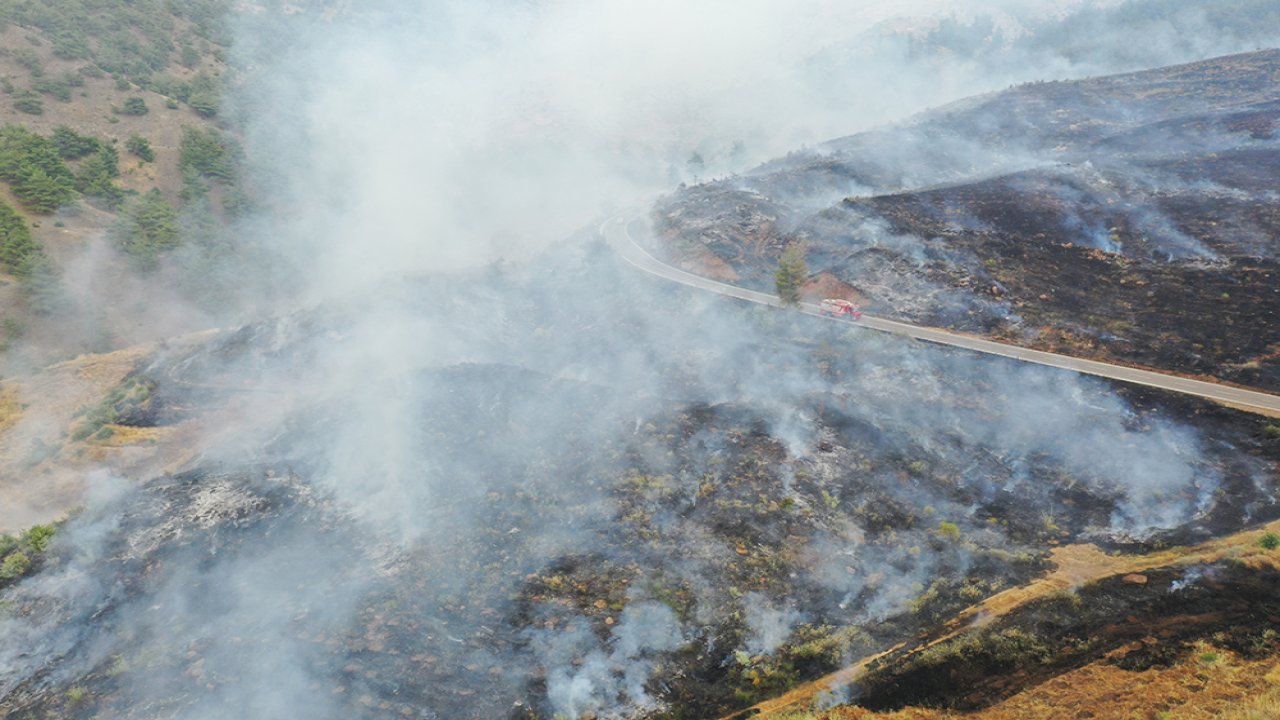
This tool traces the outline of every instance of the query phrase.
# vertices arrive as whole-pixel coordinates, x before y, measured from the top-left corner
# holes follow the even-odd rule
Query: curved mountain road
[[[1074,357],[1017,346],[943,329],[919,326],[864,314],[857,326],[921,340],[1122,381],[1209,399],[1235,408],[1273,417],[1280,417],[1280,396],[1147,370]],[[640,247],[631,236],[631,224],[637,220],[633,213],[615,215],[600,226],[601,233],[613,249],[630,264],[641,270],[665,279],[706,291],[778,308],[784,307],[777,296],[750,290],[719,282],[674,268],[656,259]],[[802,302],[799,312],[822,317],[817,305]],[[850,321],[827,318],[833,322],[847,323]]]

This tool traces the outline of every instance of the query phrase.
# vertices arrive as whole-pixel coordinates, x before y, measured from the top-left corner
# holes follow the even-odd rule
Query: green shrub
[[[1267,550],[1274,550],[1280,547],[1280,536],[1273,532],[1267,532],[1259,539],[1258,544],[1261,547]]]
[[[83,420],[72,436],[72,440],[79,441],[87,439],[103,430],[105,425],[117,422],[122,417],[146,404],[150,399],[156,384],[143,376],[134,376],[114,389],[97,405],[82,410]]]
[[[97,152],[83,161],[76,177],[76,188],[85,195],[94,198],[110,209],[117,210],[123,203],[127,194],[124,189],[114,184],[113,180],[119,175],[117,151],[111,145],[102,144]]]
[[[210,92],[196,92],[190,96],[188,103],[196,113],[203,117],[209,118],[217,115],[220,106],[218,94]]]
[[[47,314],[62,306],[66,300],[56,269],[46,255],[42,253],[32,261],[30,274],[20,280],[20,287],[26,300],[33,311],[40,314]]]
[[[56,272],[42,248],[32,237],[26,222],[12,207],[0,200],[0,267],[16,277],[24,296],[36,312],[49,312],[57,306],[61,298],[61,291]],[[14,333],[21,330],[20,323],[8,317],[4,326],[6,344],[16,338]]]
[[[775,288],[778,295],[784,305],[796,306],[800,303],[801,297],[800,291],[808,276],[808,270],[805,258],[805,247],[799,243],[792,243],[785,248],[780,257],[778,266],[775,271]]]
[[[201,129],[188,126],[183,128],[183,132],[180,142],[180,168],[185,171],[192,171],[200,176],[231,183],[235,177],[235,165],[238,155],[238,148],[214,129]]]
[[[27,208],[37,213],[48,214],[53,212],[73,198],[72,189],[60,177],[51,175],[41,168],[27,168],[12,184],[12,190]]]
[[[0,179],[9,182],[14,193],[25,207],[39,213],[48,213],[69,202],[74,196],[75,178],[69,167],[64,163],[57,146],[52,140],[44,138],[18,126],[8,125],[0,129]]]
[[[147,114],[149,110],[143,97],[134,96],[126,99],[120,112],[127,115],[138,116]]]
[[[130,256],[141,270],[150,270],[155,268],[160,253],[177,246],[179,239],[178,214],[157,190],[153,189],[130,206],[123,217],[112,229],[110,233],[116,244]]]
[[[76,686],[67,690],[66,695],[68,704],[74,706],[79,704],[84,701],[87,696],[88,692],[86,688],[82,686]]]
[[[98,150],[102,143],[97,139],[79,134],[71,128],[65,125],[60,125],[54,129],[50,139],[56,148],[61,158],[71,160],[82,158]]]
[[[14,341],[19,339],[25,334],[26,328],[24,323],[17,318],[11,317],[6,317],[0,324],[0,332],[2,332],[5,341]]]
[[[30,264],[32,256],[43,252],[40,246],[32,239],[30,231],[24,219],[11,207],[0,199],[0,268],[11,274],[20,277],[30,271]]]
[[[87,40],[81,35],[67,34],[53,38],[53,51],[54,56],[64,60],[79,60],[89,58],[91,53]]]
[[[43,64],[38,55],[35,51],[28,48],[22,48],[13,52],[13,56],[15,61],[30,72],[33,77],[39,77],[43,75]]]
[[[30,90],[17,92],[13,96],[13,105],[14,109],[25,114],[36,115],[42,115],[44,111],[43,101],[38,93]]]
[[[20,543],[29,549],[34,553],[42,553],[46,551],[50,542],[56,533],[56,529],[54,525],[50,524],[48,525],[36,525],[24,532],[20,539]]]
[[[0,580],[12,580],[20,577],[27,573],[31,566],[31,559],[24,553],[19,551],[10,553],[0,564]]]
[[[175,23],[176,18],[187,19],[194,34],[209,43],[229,45],[230,35],[224,21],[232,6],[231,0],[183,0],[179,2],[160,0],[135,0],[107,2],[79,0],[43,0],[39,2],[9,0],[0,5],[0,20],[43,30],[52,41],[53,55],[63,59],[83,59],[113,75],[123,92],[136,83],[145,87],[150,76],[168,68],[176,52],[181,63],[195,66],[203,56],[200,48],[205,44],[193,42],[185,29]],[[39,61],[38,55],[29,50],[23,60],[34,65]]]
[[[129,153],[147,162],[153,162],[155,159],[155,154],[148,140],[136,134],[129,137],[126,141],[126,148]]]
[[[33,83],[33,89],[43,94],[50,95],[63,102],[69,102],[71,99],[71,87],[65,80],[65,78],[42,78]]]
[[[170,99],[185,102],[189,99],[192,91],[191,83],[170,75],[162,75],[154,78],[149,89]]]
[[[199,63],[201,56],[194,46],[188,41],[185,38],[180,45],[180,58],[179,62],[185,67],[190,69],[195,67]]]

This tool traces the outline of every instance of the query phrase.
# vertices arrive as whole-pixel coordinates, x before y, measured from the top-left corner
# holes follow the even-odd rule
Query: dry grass
[[[0,386],[0,434],[12,426],[21,418],[23,407],[19,400],[16,388],[10,385]]]
[[[929,643],[912,651],[919,652],[1036,600],[1110,577],[1138,574],[1158,568],[1214,563],[1229,558],[1251,567],[1280,567],[1275,553],[1259,547],[1258,542],[1266,532],[1280,532],[1280,520],[1258,528],[1190,547],[1173,548],[1155,553],[1134,556],[1108,555],[1092,545],[1074,545],[1055,549],[1051,557],[1056,569],[1029,584],[1004,591],[962,611],[944,625],[946,630]],[[815,705],[821,697],[853,683],[871,662],[896,651],[900,646],[864,659],[841,670],[755,706],[755,718],[806,718],[811,716],[791,714]],[[1127,675],[1113,681],[1121,688],[1133,688],[1135,676],[1145,682],[1156,676],[1151,672],[1134,674],[1105,664],[1095,663],[1020,694],[981,713],[962,715],[968,717],[1008,719],[1026,717],[1059,718],[1065,699],[1060,697],[1039,710],[1035,705],[1020,708],[1017,714],[990,714],[1022,698],[1035,698],[1037,691],[1088,670],[1105,675],[1108,670]],[[1080,691],[1082,687],[1105,687],[1108,683],[1099,677],[1068,680],[1067,693],[1076,692],[1075,707],[1092,707]],[[910,716],[879,715],[858,709],[863,715],[819,715],[823,718],[887,717],[893,718]],[[1206,703],[1212,695],[1199,695],[1195,707],[1212,706],[1224,710],[1232,705]],[[1183,714],[1166,717],[1207,718],[1219,715]],[[1126,714],[1095,715],[1089,717],[1129,718]],[[1252,667],[1253,677],[1260,676],[1266,667]],[[1223,666],[1233,668],[1245,664],[1234,661]],[[919,717],[950,717],[936,713]],[[1060,709],[1056,715],[1047,711],[1054,706]],[[1139,701],[1150,701],[1151,697],[1143,694]],[[1207,668],[1196,668],[1196,672],[1208,672]],[[1226,659],[1230,653],[1217,653]],[[1155,715],[1136,715],[1142,719]],[[1213,670],[1222,675],[1222,667]]]
[[[173,433],[173,428],[159,427],[134,427],[112,424],[102,426],[110,430],[107,437],[91,439],[92,444],[105,447],[119,447],[156,444],[169,437]]]
[[[771,716],[780,720],[1018,720],[1058,720],[1064,718],[1088,718],[1102,720],[1280,720],[1280,667],[1274,658],[1250,661],[1210,645],[1200,644],[1185,660],[1170,668],[1133,672],[1099,661],[1053,679],[979,712],[963,713],[911,707],[892,712],[877,713],[861,708],[845,706],[814,712],[789,712]]]
[[[82,503],[86,478],[93,469],[105,469],[126,476],[143,478],[177,470],[198,455],[207,442],[213,442],[211,427],[238,428],[234,408],[206,408],[212,419],[205,424],[205,414],[165,428],[134,428],[111,425],[109,437],[96,437],[85,442],[67,442],[68,437],[82,420],[84,410],[97,404],[162,345],[153,342],[99,355],[85,355],[0,383],[0,533],[55,520]],[[173,349],[199,346],[221,331],[215,329],[169,338],[163,346]]]
[[[149,349],[140,347],[103,355],[84,356],[52,366],[30,375],[14,378],[0,387],[0,531],[11,530],[57,519],[81,502],[85,479],[95,458],[67,451],[66,437],[78,420],[81,409],[96,403],[135,368]]]
[[[1261,677],[1273,664],[1274,660],[1246,661],[1228,651],[1201,643],[1177,665],[1166,669],[1152,669],[1140,672],[1125,670],[1102,660],[1060,676],[1008,699],[971,717],[983,720],[1012,720],[1016,718],[1050,718],[1073,717],[1114,718],[1118,720],[1184,720],[1218,718],[1264,688]]]
[[[1275,664],[1262,678],[1263,691],[1241,702],[1239,706],[1229,710],[1222,715],[1222,720],[1275,720],[1280,719],[1280,664]]]

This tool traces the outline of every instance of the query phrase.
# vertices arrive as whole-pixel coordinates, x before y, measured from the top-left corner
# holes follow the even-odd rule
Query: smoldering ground
[[[249,153],[272,180],[281,215],[261,220],[280,259],[281,316],[221,335],[199,350],[160,351],[138,365],[174,418],[203,406],[235,409],[238,418],[187,472],[117,489],[70,522],[47,572],[7,590],[0,632],[14,653],[0,668],[0,708],[87,717],[516,717],[555,712],[629,716],[666,708],[692,717],[775,687],[755,684],[770,651],[821,639],[808,672],[900,636],[955,604],[948,589],[979,595],[1034,572],[1047,539],[1122,542],[1202,536],[1271,512],[1273,475],[1230,422],[1223,440],[1153,410],[1136,410],[1101,382],[933,350],[695,295],[634,275],[588,237],[552,245],[607,203],[683,175],[690,151],[739,139],[762,157],[831,128],[776,129],[805,105],[805,89],[765,48],[803,12],[769,3],[688,9],[675,4],[381,5],[331,17],[245,17],[242,63],[268,66],[239,99]],[[687,34],[673,57],[663,41],[672,26]],[[744,18],[738,34],[721,32],[724,18]],[[809,57],[810,49],[779,48],[783,58]]]
[[[771,287],[773,264],[782,247],[798,241],[808,248],[811,270],[859,295],[869,312],[966,330],[1000,334],[1070,354],[1090,354],[1268,388],[1280,377],[1270,330],[1280,299],[1274,287],[1276,214],[1270,198],[1276,178],[1276,87],[1269,80],[1280,59],[1275,50],[1266,50],[1173,68],[1083,81],[1028,85],[940,108],[899,125],[841,139],[762,166],[745,175],[682,190],[663,198],[655,213],[667,243],[656,250],[756,289]],[[1169,310],[1208,303],[1221,323],[1189,323]],[[1144,89],[1162,88],[1165,100],[1152,102]]]
[[[1045,541],[1198,538],[1273,512],[1273,476],[1249,448],[1243,426],[1213,439],[1162,414],[1126,405],[1106,383],[897,343],[823,321],[796,320],[685,293],[633,274],[601,246],[570,244],[531,263],[413,281],[377,301],[308,313],[226,334],[202,348],[153,357],[138,370],[157,381],[208,387],[203,404],[238,403],[246,426],[189,473],[116,490],[70,523],[53,567],[7,593],[6,637],[22,638],[22,654],[4,667],[6,709],[50,710],[88,717],[226,717],[226,708],[291,716],[519,716],[542,709],[624,716],[668,705],[692,714],[733,705],[772,652],[823,637],[818,628],[862,628],[807,662],[821,670],[947,611],[959,592],[983,594],[1034,573]],[[424,353],[421,364],[363,376],[363,393],[400,395],[388,420],[370,434],[370,399],[315,389],[332,371],[316,354],[353,338],[369,310],[428,318],[407,343],[446,334],[461,341]],[[231,379],[273,392],[219,392]],[[363,443],[380,455],[357,466],[351,456]],[[68,704],[66,692],[86,687],[90,699]],[[633,342],[635,337],[662,337],[661,350]],[[493,296],[516,299],[493,310]]]

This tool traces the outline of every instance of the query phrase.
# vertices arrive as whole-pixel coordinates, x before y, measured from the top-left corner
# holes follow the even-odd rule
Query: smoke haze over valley
[[[879,258],[895,252],[896,304],[977,327],[1018,314],[1006,301],[948,288],[921,268],[968,262],[974,250],[890,225],[903,194],[966,182],[1005,182],[993,194],[1053,195],[1052,207],[1089,208],[1099,186],[1125,201],[1176,192],[1254,207],[1276,173],[1211,180],[1165,165],[1156,188],[1114,169],[1064,164],[1062,148],[1092,147],[1096,117],[1134,131],[1100,139],[1130,152],[1124,171],[1160,165],[1140,152],[1162,142],[1194,156],[1275,150],[1270,129],[1244,144],[1228,133],[1137,135],[1181,104],[1124,95],[1002,114],[996,92],[1017,85],[1123,73],[1277,46],[1280,2],[941,2],[509,0],[244,4],[227,15],[229,81],[218,117],[242,149],[249,210],[230,221],[241,251],[217,267],[240,284],[223,328],[121,351],[114,393],[79,410],[75,422],[151,431],[151,444],[94,461],[96,434],[74,439],[30,398],[9,425],[0,411],[0,453],[18,474],[60,458],[81,463],[85,493],[30,574],[0,580],[0,714],[17,718],[700,718],[721,716],[928,632],[962,609],[1045,573],[1053,547],[1090,543],[1119,555],[1210,541],[1280,517],[1276,491],[1280,447],[1256,417],[1205,401],[903,339],[699,292],[635,272],[599,240],[598,223],[621,214],[656,249],[680,222],[757,285],[768,274],[732,259],[777,257],[752,245],[757,220],[810,240],[814,268],[842,252],[834,238]],[[1179,268],[1243,255],[1275,263],[1275,238],[1250,226],[1211,248],[1154,213],[1133,221],[1135,241],[1111,246],[1113,229],[1083,210],[1061,224],[1093,250]],[[1166,579],[1193,589],[1159,602],[1218,597],[1212,568],[1180,567]],[[1262,107],[1279,76],[1222,93]],[[40,509],[0,513],[10,533]]]

